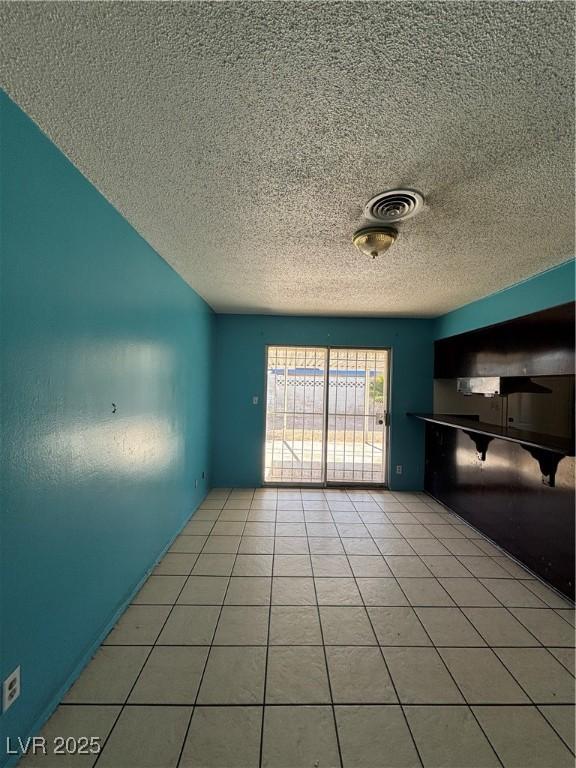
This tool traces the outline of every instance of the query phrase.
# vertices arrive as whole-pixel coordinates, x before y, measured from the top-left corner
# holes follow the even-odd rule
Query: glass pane
[[[388,407],[388,350],[331,349],[329,357],[328,391],[327,471],[326,478],[328,482],[384,483],[386,479],[386,415]]]
[[[324,481],[322,457],[324,438],[324,397],[327,349],[311,347],[282,347],[270,346],[267,355],[267,387],[266,410],[265,463],[265,482],[319,483]]]

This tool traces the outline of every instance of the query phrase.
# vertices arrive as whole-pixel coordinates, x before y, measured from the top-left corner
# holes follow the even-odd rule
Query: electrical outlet
[[[16,700],[19,697],[21,689],[20,678],[20,665],[3,681],[3,706],[2,711],[5,712]]]
[[[403,465],[399,464],[397,465],[396,466],[396,473],[397,475],[401,475],[403,471]]]
[[[259,397],[257,396],[253,396],[252,399],[252,404],[254,405],[258,405],[259,399]]]

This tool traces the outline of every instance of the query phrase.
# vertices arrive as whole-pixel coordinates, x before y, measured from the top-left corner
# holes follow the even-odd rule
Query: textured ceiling
[[[0,84],[169,263],[219,312],[434,315],[447,311],[559,263],[573,256],[573,4],[565,2],[243,2],[0,3],[2,54]],[[387,255],[371,262],[350,245],[365,202],[376,193],[395,186],[416,187],[426,196],[427,210],[404,224],[398,242]]]

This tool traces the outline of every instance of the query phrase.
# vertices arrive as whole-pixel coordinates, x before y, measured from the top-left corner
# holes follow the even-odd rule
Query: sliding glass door
[[[267,350],[266,432],[265,438],[264,479],[266,483],[319,484],[385,484],[389,385],[389,350],[270,346]]]
[[[314,347],[285,347],[269,346],[267,352],[267,390],[266,403],[265,482],[278,483],[324,483],[325,403],[327,364],[327,349]]]
[[[326,453],[326,482],[344,483],[385,484],[386,443],[388,412],[388,350],[347,349],[331,348],[329,354]]]

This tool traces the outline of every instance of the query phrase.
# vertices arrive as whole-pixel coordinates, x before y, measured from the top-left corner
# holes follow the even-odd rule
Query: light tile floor
[[[24,758],[21,766],[95,766],[99,768],[368,768],[491,768],[562,768],[574,765],[574,608],[471,528],[423,493],[292,489],[213,490],[178,537],[44,729],[45,735],[99,736],[105,746],[99,756]]]

